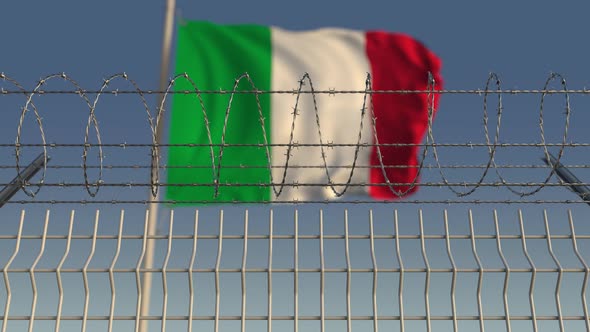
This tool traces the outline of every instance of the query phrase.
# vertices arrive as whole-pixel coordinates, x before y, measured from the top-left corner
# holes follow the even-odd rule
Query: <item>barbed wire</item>
[[[509,164],[496,165],[496,168],[517,169],[546,169],[552,167],[547,165],[523,164],[513,165]],[[116,165],[103,165],[102,169],[151,169],[151,165]],[[197,169],[210,168],[210,166],[198,165],[159,165],[159,169]],[[440,168],[447,169],[480,169],[488,167],[484,164],[474,165],[463,165],[459,164],[453,165],[440,165]],[[225,165],[224,168],[233,169],[252,169],[267,168],[267,166],[245,165]],[[81,165],[48,165],[47,169],[80,169]],[[290,165],[289,168],[296,169],[305,169],[324,168],[324,165]],[[401,169],[410,168],[418,168],[421,166],[415,165],[385,165],[384,168]],[[564,167],[569,168],[590,169],[590,165],[583,164],[573,165],[564,165]],[[382,166],[376,165],[356,165],[355,168],[364,169],[378,169]],[[352,168],[352,166],[344,165],[329,165],[326,167],[335,169],[344,168]],[[0,169],[16,169],[15,165],[0,165]],[[428,169],[438,168],[438,165],[431,164],[427,164],[422,167]],[[87,169],[99,169],[101,165],[86,165]],[[285,168],[285,166],[279,165],[272,165],[271,168]]]
[[[49,147],[53,148],[62,147],[85,147],[89,148],[96,147],[114,147],[126,149],[126,148],[145,147],[155,148],[160,147],[257,147],[261,148],[272,147],[291,147],[295,148],[306,147],[324,147],[328,148],[347,147],[358,147],[362,148],[381,147],[454,147],[467,148],[490,147],[502,148],[515,147],[569,147],[573,148],[580,147],[590,147],[590,143],[525,143],[502,143],[494,144],[465,142],[463,143],[381,143],[377,144],[365,143],[356,144],[352,143],[335,143],[331,142],[323,143],[294,143],[290,144],[282,143],[217,143],[210,144],[206,143],[166,144],[125,143],[103,143],[99,144],[85,143],[27,143],[29,144],[21,143],[17,144],[11,143],[0,143],[0,148],[31,147]]]
[[[315,90],[310,74],[305,73],[292,90],[259,90],[247,72],[235,79],[232,90],[201,90],[188,74],[179,74],[172,78],[164,91],[142,90],[135,81],[123,73],[113,75],[105,79],[98,90],[87,90],[65,73],[52,74],[41,78],[32,90],[25,89],[22,84],[4,73],[0,73],[0,85],[7,82],[12,88],[0,87],[0,95],[23,95],[26,99],[19,118],[15,143],[0,143],[1,148],[15,148],[15,166],[0,165],[1,169],[14,168],[18,174],[22,168],[22,147],[42,147],[45,161],[40,181],[36,183],[21,182],[21,191],[34,198],[44,186],[84,187],[90,197],[95,197],[102,187],[149,186],[153,197],[157,196],[159,187],[174,186],[209,186],[214,188],[212,200],[218,197],[220,187],[252,185],[240,183],[222,183],[222,170],[228,168],[250,168],[283,169],[279,178],[274,178],[272,171],[267,183],[253,184],[272,188],[275,202],[279,201],[284,188],[296,186],[315,186],[329,188],[335,197],[342,197],[350,187],[369,186],[386,186],[396,197],[404,197],[417,186],[430,186],[447,187],[456,197],[461,198],[471,195],[480,187],[502,187],[522,198],[534,195],[544,188],[565,184],[560,180],[558,184],[548,183],[555,172],[555,165],[498,165],[494,159],[499,148],[520,147],[541,147],[546,157],[550,161],[548,147],[558,148],[556,161],[560,162],[566,147],[589,147],[590,143],[568,141],[571,113],[570,94],[590,94],[587,88],[572,90],[568,89],[565,78],[557,73],[552,73],[546,80],[542,89],[503,89],[498,74],[490,73],[484,89],[440,90],[430,73],[426,90],[372,90],[371,75],[367,74],[364,91],[338,90],[334,88]],[[377,94],[426,94],[428,121],[425,143],[414,144],[410,143],[396,144],[379,142],[372,97]],[[440,143],[436,140],[433,123],[435,96],[446,94],[469,94],[483,97],[483,127],[485,142]],[[137,96],[145,112],[150,134],[148,143],[103,143],[96,111],[101,96],[127,94]],[[83,143],[48,143],[43,126],[43,119],[33,99],[48,94],[76,95],[83,99],[88,111]],[[196,96],[195,104],[201,109],[204,121],[203,126],[208,142],[197,144],[157,144],[155,131],[164,115],[167,97],[174,94],[183,94]],[[322,132],[320,111],[315,95],[326,94],[336,97],[342,94],[357,94],[363,97],[356,143],[329,142]],[[531,94],[540,95],[539,116],[540,142],[511,143],[501,142],[501,133],[504,95],[514,95]],[[226,143],[226,136],[234,98],[238,94],[250,94],[255,96],[263,142],[258,144]],[[259,97],[263,94],[291,94],[295,97],[288,143],[270,143],[265,129],[263,112]],[[161,148],[175,146],[208,148],[211,165],[161,166]],[[545,131],[545,99],[547,95],[563,95],[564,117],[560,143],[547,143]],[[294,138],[295,127],[300,113],[298,106],[303,95],[311,95],[316,127],[319,139],[319,143],[299,143]],[[440,162],[439,147],[476,148],[486,148],[488,157],[487,162],[481,165],[444,165]],[[104,165],[105,149],[110,147],[127,148],[137,147],[150,149],[150,165]],[[160,170],[171,168],[210,168],[213,181],[207,184],[171,184],[160,180]],[[265,150],[267,164],[262,166],[223,165],[224,148],[257,147]],[[202,97],[208,94],[229,95],[220,142],[213,138],[207,109]],[[383,160],[381,147],[398,147],[415,146],[422,149],[419,165],[387,165]],[[105,183],[103,170],[115,168],[150,168],[150,183]],[[47,165],[48,148],[79,147],[83,148],[81,165]],[[548,168],[547,176],[540,182],[509,182],[500,170],[505,168]],[[288,170],[299,168],[324,168],[326,182],[321,183],[288,183],[287,178]],[[71,168],[82,168],[84,181],[80,183],[46,183],[47,169]],[[319,147],[322,163],[318,165],[292,165],[291,158],[293,150],[307,147]],[[41,143],[33,144],[22,143],[22,130],[26,112],[33,112],[41,138]],[[459,183],[450,181],[443,169],[458,169],[462,168],[481,169],[481,174],[476,181]],[[328,165],[326,149],[349,147],[354,148],[354,157],[344,165]],[[355,169],[380,169],[384,179],[383,183],[352,183]],[[392,168],[417,168],[416,178],[406,184],[389,180],[386,170]],[[378,160],[377,165],[359,165],[358,160],[359,150],[368,148],[374,149]],[[286,158],[283,165],[273,165],[270,155],[270,147],[284,147]],[[424,170],[433,168],[438,170],[442,182],[417,182]],[[47,83],[60,80],[71,86],[72,90],[46,90]],[[148,106],[146,95],[163,94],[162,102],[153,110]],[[489,102],[490,97],[495,97],[496,126],[490,129]],[[344,181],[334,181],[332,173],[333,169],[345,169],[350,170]],[[372,129],[372,144],[361,142],[363,127],[369,125]],[[88,165],[88,151],[94,147],[98,148],[98,165]],[[114,81],[121,81],[130,85],[132,89],[109,89]],[[193,90],[175,90],[175,85],[181,81],[192,86]],[[491,169],[495,171],[498,182],[485,182]],[[90,180],[88,169],[98,169],[95,182]],[[434,159],[434,164],[424,164],[430,151]],[[560,89],[549,89],[553,81],[561,85]],[[91,131],[95,134],[97,143],[90,143]],[[590,168],[586,165],[567,165],[567,167]],[[407,186],[404,191],[396,190],[397,185]],[[249,89],[238,89],[243,81]],[[369,117],[369,124],[363,122],[367,113]],[[529,188],[523,192],[514,187]]]

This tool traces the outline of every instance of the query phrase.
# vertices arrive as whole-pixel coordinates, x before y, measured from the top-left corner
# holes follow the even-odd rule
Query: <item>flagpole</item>
[[[166,0],[166,6],[163,31],[161,62],[159,85],[159,91],[165,91],[168,85],[170,57],[175,15],[176,0]],[[158,208],[158,202],[162,187],[158,187],[156,195],[153,195],[150,188],[149,196],[148,215],[148,236],[154,236],[157,232]],[[152,273],[148,273],[144,272],[141,293],[141,307],[140,316],[145,316],[149,315],[149,311],[152,285]],[[148,269],[153,268],[153,263],[155,251],[155,239],[146,239],[146,249],[143,268]],[[162,144],[162,136],[164,117],[161,117],[157,123],[155,138],[157,144]],[[147,332],[148,326],[148,320],[140,320],[139,331],[143,332]],[[159,109],[165,95],[161,93],[157,95],[157,102],[158,112],[163,111]],[[155,175],[158,169],[152,169],[152,183],[156,181]],[[152,167],[159,168],[159,160],[157,160]]]

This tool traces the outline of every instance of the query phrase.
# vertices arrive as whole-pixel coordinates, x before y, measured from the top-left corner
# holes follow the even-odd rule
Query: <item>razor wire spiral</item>
[[[316,186],[329,187],[336,197],[340,197],[351,187],[369,185],[351,183],[355,170],[365,168],[379,168],[386,182],[370,186],[385,186],[398,197],[403,197],[416,186],[446,187],[458,198],[469,196],[482,187],[503,187],[521,198],[535,195],[545,187],[555,186],[549,182],[555,172],[555,165],[548,166],[549,172],[541,182],[509,182],[500,170],[506,168],[537,168],[537,165],[498,165],[495,159],[498,148],[513,146],[541,147],[549,160],[549,147],[558,148],[556,160],[560,162],[566,147],[586,146],[590,144],[568,142],[571,114],[570,95],[575,94],[588,95],[590,90],[585,89],[569,90],[564,76],[553,72],[546,80],[542,89],[536,90],[503,89],[500,77],[494,73],[489,74],[484,89],[464,90],[435,90],[436,83],[430,74],[426,90],[372,90],[370,73],[366,77],[365,90],[358,91],[329,89],[325,90],[315,90],[311,76],[305,72],[293,90],[267,91],[257,89],[255,83],[247,73],[241,75],[234,81],[233,90],[201,90],[188,74],[179,74],[172,78],[164,91],[142,90],[136,82],[125,73],[115,74],[105,79],[98,90],[85,90],[73,79],[64,73],[49,75],[39,80],[32,90],[26,90],[21,83],[4,73],[0,73],[0,88],[2,83],[9,85],[9,89],[1,88],[0,95],[21,95],[26,99],[20,113],[15,144],[0,144],[0,147],[15,147],[15,166],[0,165],[0,168],[15,168],[18,175],[22,167],[21,155],[23,147],[42,147],[45,160],[41,178],[32,191],[28,188],[30,184],[21,181],[21,191],[34,198],[44,186],[75,187],[84,187],[90,197],[96,197],[101,187],[150,187],[153,198],[157,196],[159,187],[174,186],[210,186],[214,188],[213,199],[217,197],[221,186],[270,186],[278,199],[286,186]],[[372,106],[372,97],[376,94],[428,94],[428,121],[424,144],[388,144],[380,143],[375,129],[376,119]],[[434,98],[436,94],[474,95],[483,96],[483,128],[485,143],[438,143],[433,128]],[[138,96],[146,115],[147,124],[150,131],[149,144],[103,144],[97,114],[97,109],[101,96],[129,94]],[[35,97],[48,94],[76,95],[83,100],[88,109],[88,117],[84,127],[84,144],[62,143],[49,143],[44,131],[41,113],[35,103]],[[162,121],[168,96],[178,94],[195,94],[197,107],[201,109],[204,119],[203,128],[209,142],[201,144],[159,144],[156,139],[156,129]],[[342,94],[357,94],[363,98],[356,144],[344,144],[328,141],[322,134],[321,118],[316,96],[322,94],[336,96]],[[540,95],[539,115],[540,143],[501,143],[501,133],[504,95],[515,95],[520,94]],[[175,167],[161,164],[160,148],[169,146],[208,147],[211,166],[181,166],[188,168],[194,167],[211,168],[213,183],[197,184],[169,184],[160,180],[160,170]],[[281,177],[276,179],[270,171],[269,183],[252,184],[238,183],[221,183],[221,171],[235,166],[223,166],[224,147],[256,146],[265,149],[267,165],[262,167],[270,170],[277,167],[283,169]],[[253,94],[256,98],[256,105],[264,143],[258,144],[226,144],[226,135],[234,97],[238,94]],[[285,144],[269,144],[265,128],[262,107],[258,96],[263,94],[291,94],[295,97],[289,142]],[[82,159],[83,183],[45,183],[47,169],[66,168],[77,168],[69,165],[47,166],[48,147],[77,146],[83,148]],[[311,95],[319,142],[304,144],[294,141],[294,133],[299,113],[298,107],[300,99],[305,95]],[[482,165],[445,165],[441,163],[438,148],[447,146],[462,147],[487,147],[488,161]],[[547,95],[563,95],[565,110],[560,143],[547,143],[545,129],[545,99]],[[104,165],[104,147],[150,147],[150,164],[130,166],[116,165]],[[220,143],[215,143],[211,133],[211,125],[207,116],[208,110],[201,96],[209,94],[229,95]],[[381,148],[389,146],[419,146],[422,150],[418,166],[393,166],[384,164]],[[115,168],[150,168],[150,183],[106,183],[103,179],[103,170]],[[299,167],[324,168],[327,182],[319,183],[287,183],[286,178],[289,169]],[[322,165],[290,165],[290,159],[293,150],[302,147],[320,147]],[[335,147],[355,147],[354,158],[344,166],[329,165],[326,158],[326,150]],[[26,114],[32,111],[39,129],[41,144],[22,144],[22,130]],[[483,170],[476,181],[456,183],[450,181],[444,169],[463,167]],[[387,176],[386,169],[393,167],[417,167],[417,176],[410,183],[393,183]],[[379,165],[369,166],[357,164],[360,149],[374,147]],[[283,166],[271,165],[270,150],[272,146],[285,147],[286,159]],[[426,168],[438,170],[442,182],[418,183],[418,179]],[[350,170],[344,183],[334,183],[331,171],[337,167]],[[73,88],[69,90],[44,90],[49,81],[62,80]],[[367,125],[372,126],[374,144],[361,143],[362,129]],[[489,100],[494,96],[496,100],[496,128],[490,128]],[[88,150],[93,147],[98,147],[98,165],[89,165],[88,160]],[[162,95],[162,102],[152,110],[148,104],[146,95]],[[108,88],[114,81],[123,81],[132,88],[127,90]],[[192,90],[172,90],[181,79],[192,85]],[[500,182],[484,182],[493,168]],[[87,172],[91,169],[98,170],[97,179],[93,182]],[[434,157],[434,165],[424,163],[430,152]],[[395,185],[407,185],[405,192],[397,192]],[[558,82],[562,89],[548,89],[553,82]],[[96,136],[97,144],[89,143],[92,131]],[[363,123],[363,118],[369,111],[370,123]],[[238,89],[242,83],[248,85],[249,90]],[[516,190],[516,186],[532,188],[524,191]],[[462,191],[455,188],[459,186],[470,187]],[[573,167],[588,168],[584,164]],[[213,152],[218,147],[219,153]]]

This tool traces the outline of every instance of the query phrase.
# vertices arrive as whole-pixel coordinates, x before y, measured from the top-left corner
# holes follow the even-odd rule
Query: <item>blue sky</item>
[[[298,30],[330,26],[364,30],[379,29],[403,32],[417,37],[442,58],[445,87],[449,89],[482,89],[490,72],[499,74],[504,89],[541,89],[552,71],[565,76],[569,89],[583,89],[590,86],[588,63],[590,48],[587,42],[587,15],[590,5],[588,1],[517,1],[501,0],[490,2],[465,1],[315,1],[305,0],[290,2],[252,0],[236,2],[204,2],[177,0],[178,18],[208,20],[220,23],[254,23]],[[32,89],[40,78],[50,74],[65,72],[85,89],[98,89],[103,79],[113,74],[125,72],[143,89],[156,89],[158,85],[164,5],[163,1],[115,1],[86,2],[73,1],[6,1],[2,5],[0,71],[20,82],[26,88]],[[476,219],[485,220],[479,228],[491,234],[491,210],[497,207],[511,228],[516,221],[516,208],[524,208],[534,230],[542,234],[541,209],[547,207],[559,231],[567,232],[565,209],[572,208],[577,219],[586,220],[588,206],[584,205],[442,205],[396,205],[404,215],[415,222],[418,208],[424,209],[426,218],[432,220],[432,230],[440,231],[441,209],[448,208],[457,219],[456,229],[467,233],[466,215],[468,207],[474,209]],[[88,234],[95,209],[100,207],[105,220],[103,232],[114,233],[120,208],[128,208],[129,232],[137,232],[141,224],[144,206],[109,205],[83,206],[76,204],[57,206],[32,204],[5,206],[0,213],[7,221],[0,229],[2,234],[15,234],[19,211],[24,207],[31,219],[28,230],[39,234],[44,209],[51,208],[53,217],[62,221],[55,224],[54,233],[64,234],[69,208],[77,209],[81,224],[78,232]],[[103,143],[150,143],[144,108],[136,96],[105,96],[97,108]],[[482,97],[475,95],[444,95],[434,129],[437,141],[447,143],[484,142],[482,122]],[[44,96],[38,100],[47,141],[61,143],[82,143],[88,110],[80,100],[71,96]],[[506,95],[500,141],[526,143],[539,142],[539,95]],[[0,144],[12,144],[15,139],[20,110],[24,103],[23,96],[0,96],[0,109],[5,116],[0,123]],[[590,120],[587,96],[571,95],[572,116],[568,142],[589,142],[586,123]],[[559,143],[563,132],[564,114],[564,96],[549,96],[544,111],[547,142]],[[440,148],[439,153],[442,164],[486,164],[487,150]],[[513,148],[498,151],[497,164],[541,164],[542,148]],[[148,165],[147,149],[113,149],[106,151],[105,164]],[[146,199],[147,188],[102,188],[97,199]],[[91,199],[83,189],[42,188],[38,199]],[[53,165],[81,165],[81,149],[60,148],[51,151]],[[142,182],[148,180],[149,172],[145,169],[139,171],[104,171],[105,182],[135,181]],[[512,182],[543,181],[547,171],[503,170],[503,174]],[[59,170],[49,169],[46,182],[83,182],[81,170]],[[482,190],[473,195],[473,199],[518,200],[517,196],[501,188]],[[414,199],[457,199],[447,188],[423,188]],[[564,156],[565,164],[588,164],[587,148],[569,148]],[[562,188],[544,190],[532,199],[577,199],[574,195]],[[40,143],[33,115],[28,114],[25,122],[23,142]],[[475,181],[482,171],[444,171],[451,181]],[[14,165],[14,148],[1,147],[0,165]],[[391,220],[392,206],[374,206],[378,219]],[[426,170],[422,181],[440,182],[440,177],[436,169]],[[2,169],[0,182],[6,182],[14,176],[14,169]],[[29,148],[23,152],[25,163],[41,151]],[[243,207],[229,207],[227,215],[240,218]],[[217,208],[203,208],[204,215],[213,221]],[[48,88],[69,89],[69,85],[54,80]],[[578,177],[590,182],[590,172],[577,168]],[[317,214],[317,207],[304,206],[303,211],[311,216]],[[490,103],[491,127],[495,126],[495,104]],[[342,206],[325,207],[336,215],[342,212]],[[250,207],[263,217],[268,207]],[[370,206],[354,207],[359,214],[364,214]],[[89,163],[96,163],[96,151],[92,149]],[[154,109],[155,99],[147,97],[149,108]],[[114,87],[124,89],[130,87],[119,81]],[[188,216],[193,209],[183,209],[179,214]],[[283,206],[279,211],[288,214],[293,210]],[[28,200],[22,192],[14,200]],[[97,170],[90,170],[91,179],[96,179]],[[486,180],[498,181],[493,172]],[[357,230],[366,233],[364,222]],[[579,222],[583,234],[587,223]],[[406,230],[416,232],[415,223]],[[191,233],[188,222],[183,231]],[[0,81],[0,87],[13,88]],[[561,88],[557,81],[550,87]],[[430,153],[428,163],[435,162]]]

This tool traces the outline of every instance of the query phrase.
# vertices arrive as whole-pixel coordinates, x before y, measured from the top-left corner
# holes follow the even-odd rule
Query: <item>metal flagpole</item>
[[[170,56],[174,23],[176,0],[166,0],[166,7],[164,23],[159,86],[159,91],[165,91],[168,85]],[[158,208],[158,202],[160,195],[161,187],[159,187],[155,196],[151,192],[150,187],[148,213],[149,217],[148,222],[148,236],[154,236],[157,232]],[[141,293],[141,308],[140,315],[145,316],[149,315],[149,311],[152,281],[152,273],[148,273],[144,272]],[[146,241],[146,249],[143,269],[152,269],[155,250],[155,239],[150,239]],[[162,144],[163,116],[157,123],[155,135],[157,144]],[[142,332],[147,332],[148,324],[148,320],[140,320],[139,330]],[[158,112],[163,111],[159,108],[162,103],[164,95],[159,93],[157,99]],[[155,180],[155,175],[158,170],[152,169],[152,184]],[[159,167],[159,160],[157,160],[152,167]]]

